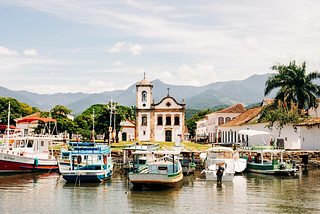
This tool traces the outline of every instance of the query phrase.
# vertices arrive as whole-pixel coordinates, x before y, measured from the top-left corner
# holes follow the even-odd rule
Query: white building
[[[182,101],[182,104],[178,103],[175,99],[168,94],[167,97],[163,98],[159,103],[155,104],[152,98],[152,91],[153,85],[144,78],[143,80],[136,84],[136,94],[137,110],[136,108],[137,114],[136,122],[135,139],[138,141],[163,141],[170,142],[175,141],[177,137],[181,138],[183,141],[184,132],[185,105]]]
[[[135,137],[135,123],[132,122],[128,120],[124,121],[123,121],[119,124],[122,126],[122,130],[118,133],[118,139],[121,141],[133,141],[135,140],[134,135]]]
[[[226,108],[222,110],[218,111],[205,115],[205,118],[202,119],[196,122],[197,126],[196,135],[196,141],[207,141],[211,143],[221,142],[221,136],[217,128],[219,124],[220,125],[229,122],[242,113],[246,111],[242,104],[236,104],[236,105]]]
[[[195,122],[196,124],[197,129],[196,130],[195,140],[196,142],[203,141],[207,141],[208,134],[207,127],[207,122],[208,124],[207,118],[204,118],[200,120]]]

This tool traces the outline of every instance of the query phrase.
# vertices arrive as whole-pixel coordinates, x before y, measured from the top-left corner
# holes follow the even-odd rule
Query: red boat
[[[57,140],[63,140],[62,136],[46,134],[42,135],[24,135],[20,132],[9,131],[13,128],[18,129],[12,126],[5,126],[8,132],[0,138],[0,173],[12,173],[31,172],[44,170],[47,171],[58,170],[58,164],[53,154],[49,152],[49,146],[52,146],[52,143]],[[48,118],[32,117],[34,118],[30,118],[22,119],[17,122],[25,122],[30,123],[33,121],[41,121],[45,123],[54,122],[56,125],[57,121],[56,120]]]

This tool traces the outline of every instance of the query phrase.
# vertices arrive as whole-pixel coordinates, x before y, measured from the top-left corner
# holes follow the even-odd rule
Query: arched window
[[[218,120],[218,124],[220,125],[224,124],[224,118],[223,117],[219,117]]]
[[[146,91],[143,91],[142,94],[142,101],[146,101],[147,97],[147,95]]]
[[[142,116],[142,121],[141,125],[143,126],[147,126],[147,117],[146,116]]]
[[[166,116],[166,125],[171,125],[171,116]]]
[[[161,115],[157,117],[157,125],[163,125],[163,119],[162,115]]]
[[[180,120],[179,116],[175,116],[174,119],[174,125],[180,125]]]
[[[230,117],[226,117],[225,119],[225,123],[227,123],[231,121],[231,118]]]

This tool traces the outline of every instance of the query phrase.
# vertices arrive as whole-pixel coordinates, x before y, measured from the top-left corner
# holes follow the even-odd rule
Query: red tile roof
[[[263,107],[256,107],[258,108],[254,108],[250,109],[243,113],[238,116],[229,122],[221,125],[219,126],[232,126],[241,125],[249,121],[258,115]]]
[[[213,112],[216,113],[244,113],[246,110],[243,106],[242,104],[236,104],[236,105],[229,107],[219,111]]]

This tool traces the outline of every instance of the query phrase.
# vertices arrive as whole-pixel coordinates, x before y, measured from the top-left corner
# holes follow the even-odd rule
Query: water
[[[85,184],[77,185],[65,183],[62,177],[57,174],[30,174],[7,176],[0,176],[0,213],[78,213],[164,213],[168,214],[175,213],[320,213],[320,170],[303,170],[299,177],[283,177],[267,176],[252,174],[236,175],[233,182],[226,182],[218,186],[216,182],[202,180],[199,171],[194,175],[184,178],[182,183],[178,187],[161,191],[139,190],[126,189],[127,183],[127,177],[115,174],[111,180],[100,184]]]

